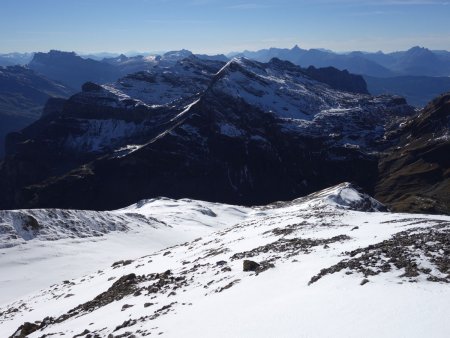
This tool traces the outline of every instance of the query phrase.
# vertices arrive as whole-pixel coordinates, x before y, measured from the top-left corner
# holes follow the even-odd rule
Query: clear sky
[[[381,50],[386,51],[403,50],[418,45],[434,49],[450,49],[450,0],[247,0],[43,0],[0,0],[0,52],[46,51],[53,49],[82,52],[164,51],[185,48],[198,53],[226,53],[231,51],[254,50],[269,47],[291,47],[296,44],[303,48],[326,48],[338,51],[360,50],[373,51]]]

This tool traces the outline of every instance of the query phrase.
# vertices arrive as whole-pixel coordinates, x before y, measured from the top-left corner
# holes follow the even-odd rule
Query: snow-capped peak
[[[366,194],[361,192],[358,188],[350,183],[346,182],[331,188],[323,190],[318,193],[313,195],[320,199],[323,203],[332,205],[338,208],[349,209],[349,210],[370,212],[373,211],[386,211],[387,209],[383,204]]]

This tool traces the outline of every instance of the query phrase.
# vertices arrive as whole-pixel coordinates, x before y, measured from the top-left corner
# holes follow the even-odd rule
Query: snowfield
[[[0,304],[14,299],[25,294],[47,287],[54,283],[97,271],[101,267],[106,266],[116,260],[135,258],[166,247],[189,241],[240,221],[249,216],[254,211],[248,208],[197,201],[160,198],[140,202],[127,208],[109,212],[66,210],[28,210],[0,211]]]
[[[450,287],[450,217],[388,213],[380,203],[346,183],[291,202],[280,202],[261,207],[245,208],[187,200],[156,199],[142,202],[104,217],[124,217],[128,215],[142,215],[147,225],[131,221],[125,226],[107,230],[95,243],[96,249],[87,249],[94,237],[49,240],[38,235],[1,252],[2,294],[3,303],[0,307],[0,336],[33,337],[139,337],[161,335],[165,337],[447,337],[450,330]],[[40,291],[36,289],[21,293],[14,302],[3,295],[13,293],[22,278],[14,268],[21,249],[31,257],[33,250],[41,256],[40,263],[27,262],[23,271],[32,271],[57,263],[62,276],[53,275],[53,285]],[[70,266],[62,265],[79,258],[65,253],[66,248],[73,253],[78,250],[82,259],[92,270],[82,277],[70,275]],[[49,247],[60,247],[62,254],[59,260],[46,253]],[[106,264],[104,256],[121,259]],[[45,228],[44,218],[34,217]],[[9,276],[14,282],[5,282],[3,276]],[[187,237],[202,236],[192,241]]]

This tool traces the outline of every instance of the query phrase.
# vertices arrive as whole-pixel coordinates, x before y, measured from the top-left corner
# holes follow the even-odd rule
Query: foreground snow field
[[[162,198],[144,201],[120,210],[108,212],[65,210],[32,210],[0,211],[0,304],[13,300],[19,296],[48,287],[53,283],[95,272],[101,267],[106,266],[116,260],[136,258],[163,248],[188,241],[241,221],[254,212],[252,209],[198,201],[184,200],[174,200]]]
[[[105,234],[95,245],[103,246],[104,250],[119,248],[117,237],[124,237],[120,261],[105,263],[94,254],[89,266],[96,271],[84,276],[63,281],[58,277],[50,287],[0,306],[0,330],[2,337],[10,335],[36,337],[136,337],[160,335],[167,337],[447,337],[450,330],[450,308],[448,301],[450,294],[450,217],[386,213],[382,205],[346,183],[291,202],[276,203],[265,207],[249,208],[215,205],[194,201],[152,200],[113,213],[117,215],[140,212],[166,222],[166,237],[159,242],[160,230],[149,230],[144,226],[127,225],[130,230]],[[66,238],[51,242],[37,238],[11,248],[3,249],[2,260],[10,260],[19,248],[39,248],[33,242],[46,246],[63,244],[70,246]],[[183,237],[184,226],[197,229],[203,238],[154,252],[175,237],[178,244],[188,236]],[[131,242],[138,238],[140,233],[143,241],[154,236],[147,255],[133,260],[127,259],[138,254],[142,244]],[[62,257],[58,267],[62,273],[68,272],[62,262],[73,259],[70,255]],[[0,267],[18,282],[11,264]],[[79,240],[75,247],[82,251],[90,239]],[[177,205],[175,213],[166,205]],[[29,262],[28,269],[35,269],[34,263]]]

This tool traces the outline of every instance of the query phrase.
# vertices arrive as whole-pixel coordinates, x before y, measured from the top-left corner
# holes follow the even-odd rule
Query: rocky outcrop
[[[320,82],[326,83],[335,89],[345,91],[364,94],[369,94],[366,83],[363,77],[360,75],[351,74],[346,70],[341,71],[333,67],[317,68],[310,66],[305,71],[310,77]]]
[[[411,119],[399,130],[391,134],[391,138],[397,140],[396,146],[390,149],[380,161],[379,169],[380,173],[380,178],[375,190],[377,199],[389,205],[395,211],[410,211],[428,213],[450,213],[450,94],[448,93],[434,100],[416,117]]]

